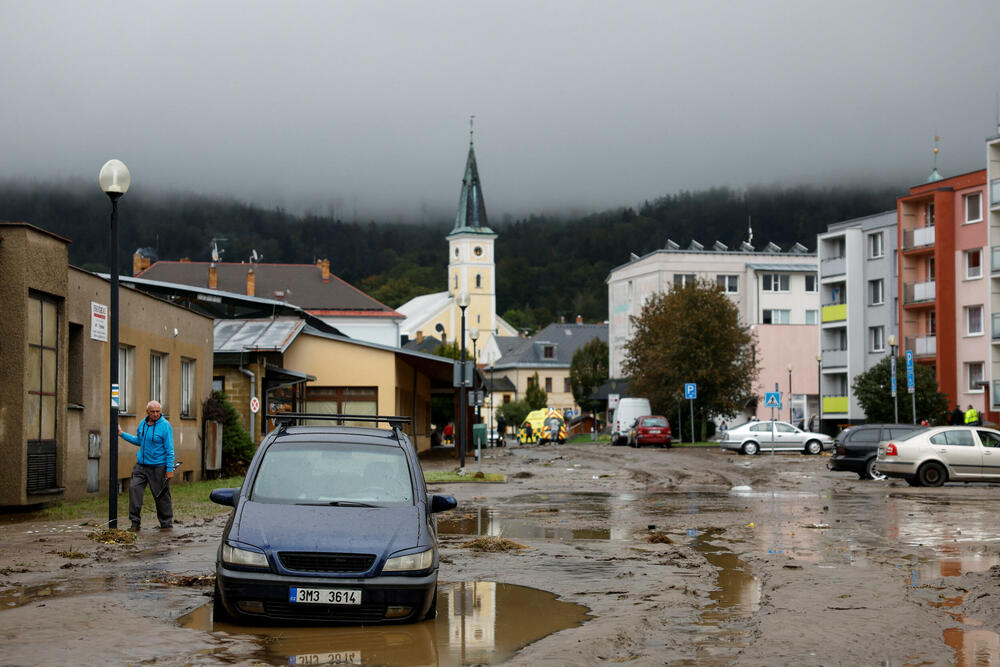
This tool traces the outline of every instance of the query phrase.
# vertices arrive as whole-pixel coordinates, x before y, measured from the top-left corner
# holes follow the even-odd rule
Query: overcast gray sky
[[[434,212],[453,215],[468,144],[468,117],[476,115],[476,149],[490,217],[538,211],[604,209],[688,189],[780,183],[832,183],[901,177],[917,183],[931,170],[934,135],[941,136],[939,170],[946,176],[985,167],[984,139],[997,131],[996,93],[1000,90],[1000,3],[995,0],[814,2],[809,0],[554,2],[531,0],[424,2],[342,1],[74,2],[0,0],[0,178],[87,178],[96,184],[99,167],[112,156],[126,161],[136,189],[230,195],[256,203],[325,213],[399,216],[419,220]]]

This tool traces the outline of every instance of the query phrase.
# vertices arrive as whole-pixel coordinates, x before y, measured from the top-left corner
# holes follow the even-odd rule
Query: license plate
[[[339,664],[362,665],[361,651],[340,651],[315,654],[302,654],[289,656],[289,665],[316,665]]]
[[[296,603],[330,604],[343,605],[361,605],[361,591],[357,589],[324,589],[312,588],[290,587],[289,592],[289,602]]]

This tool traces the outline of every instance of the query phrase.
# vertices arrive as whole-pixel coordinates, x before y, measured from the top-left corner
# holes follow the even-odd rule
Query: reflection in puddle
[[[442,535],[487,536],[501,536],[513,539],[528,538],[566,540],[609,540],[612,532],[608,529],[574,529],[557,524],[566,521],[558,519],[559,513],[552,513],[552,519],[556,525],[540,525],[528,520],[502,518],[496,510],[489,508],[481,508],[472,514],[459,517],[439,518],[437,523],[438,533]]]
[[[16,586],[0,591],[0,611],[11,608],[24,606],[41,600],[87,594],[102,593],[110,589],[115,579],[113,576],[101,576],[76,579],[55,583],[51,583],[29,586]]]
[[[992,631],[976,628],[948,628],[943,631],[943,637],[946,644],[955,651],[955,665],[962,666],[987,666],[1000,665],[1000,635]]]
[[[181,626],[206,631],[221,631],[234,635],[254,635],[259,637],[268,661],[292,665],[353,664],[404,665],[472,664],[494,664],[504,661],[520,649],[554,632],[582,625],[589,617],[587,608],[581,605],[557,600],[555,595],[545,591],[514,585],[491,582],[472,582],[450,583],[440,582],[438,594],[438,616],[436,620],[404,625],[343,627],[249,627],[213,622],[211,602],[178,619]]]

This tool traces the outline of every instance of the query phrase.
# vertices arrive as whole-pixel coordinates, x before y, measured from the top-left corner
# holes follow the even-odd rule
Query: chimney
[[[582,325],[583,323],[583,319],[582,315],[577,315],[576,318],[576,324],[578,325]]]
[[[137,275],[149,267],[151,262],[149,258],[144,256],[138,252],[133,254],[133,276]]]
[[[416,332],[416,342],[420,344],[423,340],[423,335],[422,330],[420,330]]]
[[[321,270],[322,274],[322,282],[329,282],[330,278],[330,263],[328,259],[322,259],[317,261],[317,264]]]
[[[249,296],[255,296],[255,274],[252,264],[248,271],[247,275],[246,294]]]
[[[218,289],[217,270],[216,264],[214,262],[209,265],[208,287],[211,289]]]

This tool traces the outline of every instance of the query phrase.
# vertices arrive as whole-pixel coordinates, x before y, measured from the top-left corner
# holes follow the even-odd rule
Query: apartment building
[[[785,398],[791,393],[791,402],[783,398],[782,418],[807,421],[819,408],[818,368],[816,343],[819,327],[819,290],[817,256],[798,242],[785,251],[771,242],[758,251],[748,240],[732,250],[718,241],[710,249],[693,240],[685,249],[668,239],[666,247],[643,256],[633,255],[628,263],[612,269],[607,279],[609,304],[609,369],[612,377],[621,378],[626,344],[632,335],[632,318],[640,315],[643,306],[650,297],[697,278],[718,284],[738,308],[741,322],[752,328],[756,337],[756,358],[761,371],[754,391],[762,407],[764,391],[772,391],[777,386]],[[747,405],[745,416],[753,415],[756,406]],[[766,416],[761,408],[760,417]]]
[[[820,389],[822,396],[822,418],[832,431],[839,424],[863,422],[866,416],[850,389],[854,377],[868,370],[892,351],[890,343],[895,342],[898,350],[898,320],[896,211],[890,211],[832,224],[818,238],[817,249],[819,257],[822,322],[819,333]]]
[[[993,278],[987,278],[983,269],[989,240],[986,210],[987,170],[983,169],[945,179],[934,180],[911,188],[909,194],[897,200],[897,242],[900,248],[897,288],[901,296],[899,306],[899,336],[903,351],[911,350],[917,362],[934,368],[939,387],[951,404],[972,405],[982,411],[985,407],[986,363],[992,358],[991,338],[986,335],[987,308],[991,306],[990,288]]]
[[[989,394],[990,399],[987,409],[991,413],[1000,410],[1000,134],[987,140],[987,156],[988,212],[988,242],[991,260],[990,273],[990,303],[991,323],[990,365],[989,372],[991,390]],[[997,421],[998,415],[989,414],[990,421]]]

